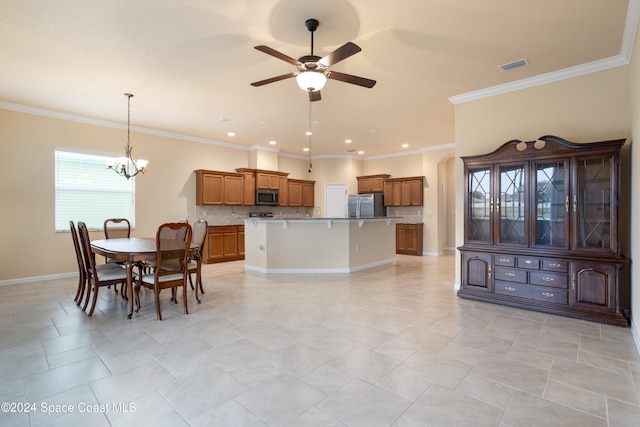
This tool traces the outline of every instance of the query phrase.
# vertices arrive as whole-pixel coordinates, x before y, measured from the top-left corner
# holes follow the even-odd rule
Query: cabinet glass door
[[[576,193],[573,199],[573,207],[577,229],[575,241],[576,249],[603,249],[616,250],[615,244],[612,240],[612,227],[615,227],[615,207],[612,207],[612,198],[613,182],[612,178],[615,160],[611,155],[604,157],[585,157],[576,159]]]
[[[535,164],[536,194],[535,200],[534,245],[539,246],[550,246],[562,248],[568,247],[568,228],[569,197],[567,192],[568,176],[568,170],[565,159]]]
[[[525,169],[524,165],[499,166],[499,188],[498,197],[496,197],[496,210],[499,214],[498,222],[498,244],[512,244],[525,245],[528,243],[526,238],[528,225],[526,219],[525,187],[526,183]]]
[[[491,200],[491,171],[489,167],[478,169],[471,169],[468,171],[467,212],[468,221],[466,225],[467,229],[467,241],[491,243],[491,209],[492,205]]]

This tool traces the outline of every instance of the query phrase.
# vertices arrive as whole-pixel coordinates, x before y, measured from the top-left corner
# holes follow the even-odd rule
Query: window
[[[55,231],[69,231],[69,220],[85,222],[89,229],[102,229],[105,219],[114,217],[127,218],[133,229],[135,222],[135,182],[134,177],[128,180],[107,169],[105,161],[113,159],[107,156],[69,151],[57,149],[55,155]]]

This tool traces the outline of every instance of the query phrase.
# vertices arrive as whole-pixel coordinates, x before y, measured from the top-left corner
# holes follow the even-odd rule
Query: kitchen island
[[[395,262],[395,217],[377,217],[374,218],[245,218],[245,270],[250,270],[269,273],[346,273]]]

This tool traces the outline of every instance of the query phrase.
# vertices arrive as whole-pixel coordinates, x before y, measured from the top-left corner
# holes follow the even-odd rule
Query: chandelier
[[[125,150],[126,157],[119,157],[110,161],[112,162],[107,161],[107,167],[118,174],[127,178],[128,179],[135,176],[139,173],[144,173],[144,170],[148,163],[148,160],[134,160],[132,157],[132,148],[130,144],[130,100],[134,95],[129,93],[125,93],[128,99],[127,133],[127,143]]]

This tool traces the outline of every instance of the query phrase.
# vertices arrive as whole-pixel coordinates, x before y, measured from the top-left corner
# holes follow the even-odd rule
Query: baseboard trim
[[[40,276],[36,276],[21,278],[14,279],[0,280],[0,286],[12,285],[28,283],[61,279],[66,278],[70,278],[78,275],[77,271],[72,273],[63,273],[51,275]]]

